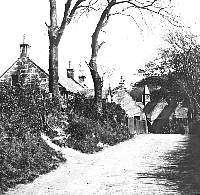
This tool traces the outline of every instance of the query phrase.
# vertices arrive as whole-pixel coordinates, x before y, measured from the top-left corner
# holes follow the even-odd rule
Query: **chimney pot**
[[[74,78],[74,69],[69,68],[68,70],[67,68],[67,78],[75,79]]]
[[[79,76],[79,83],[84,83],[84,82],[86,78],[86,76],[82,75],[83,76]]]
[[[71,61],[69,61],[69,68],[67,70],[67,78],[75,79],[74,78],[74,70],[75,69],[71,68]]]

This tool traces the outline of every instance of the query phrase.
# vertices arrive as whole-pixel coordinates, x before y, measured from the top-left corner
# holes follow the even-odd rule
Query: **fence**
[[[141,120],[135,119],[132,117],[130,118],[128,118],[128,123],[129,131],[134,134],[143,134],[147,132],[146,120],[145,122],[145,120]]]

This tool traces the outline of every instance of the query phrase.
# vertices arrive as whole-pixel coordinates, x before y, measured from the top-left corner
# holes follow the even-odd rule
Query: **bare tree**
[[[56,0],[49,0],[50,6],[50,25],[46,24],[48,28],[49,44],[49,89],[50,93],[52,93],[54,99],[58,99],[58,93],[59,95],[58,86],[58,78],[59,80],[58,73],[58,46],[65,29],[66,25],[70,24],[70,23],[77,13],[78,11],[82,16],[82,13],[86,13],[90,11],[95,3],[97,2],[92,0],[86,2],[86,0],[76,0],[75,3],[72,3],[72,0],[67,0],[65,4],[64,14],[60,25],[58,25],[57,18],[57,13]]]
[[[107,0],[106,3],[107,4],[103,10],[103,11],[97,24],[94,32],[92,36],[92,42],[91,46],[92,52],[89,64],[89,66],[94,85],[94,89],[95,93],[94,98],[94,108],[97,112],[97,113],[101,115],[102,109],[102,92],[103,82],[99,74],[97,67],[97,59],[98,53],[100,49],[105,42],[98,43],[98,41],[99,35],[103,28],[108,22],[110,16],[119,15],[126,16],[132,18],[137,25],[138,26],[139,26],[136,20],[132,14],[134,10],[137,10],[143,20],[145,21],[144,14],[143,12],[147,12],[151,14],[152,16],[156,14],[161,16],[161,17],[166,19],[171,23],[176,20],[175,19],[167,10],[166,1],[165,2],[161,0],[117,0]],[[113,9],[114,6],[115,8],[111,13],[111,8]]]

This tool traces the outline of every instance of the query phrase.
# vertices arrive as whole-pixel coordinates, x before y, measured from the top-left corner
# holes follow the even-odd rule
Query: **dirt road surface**
[[[161,135],[145,134],[143,135],[139,135],[132,139],[119,144],[115,146],[105,148],[103,151],[95,154],[83,154],[68,148],[61,150],[66,154],[67,162],[63,164],[56,170],[41,176],[31,183],[24,185],[18,185],[15,189],[8,192],[8,195],[88,195],[93,194],[102,195],[117,194],[121,195],[130,194],[130,195],[139,194],[151,195],[156,194],[193,194],[191,185],[185,185],[184,181],[180,181],[182,177],[181,173],[188,173],[187,170],[180,170],[180,159],[186,155],[182,151],[187,151],[189,137],[185,135],[169,135],[165,134]],[[54,149],[60,149],[53,145],[49,142],[48,142]],[[194,185],[197,190],[199,186]],[[181,186],[185,186],[182,190]]]

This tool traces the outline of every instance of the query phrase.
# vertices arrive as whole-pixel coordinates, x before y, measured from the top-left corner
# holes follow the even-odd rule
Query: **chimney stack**
[[[25,43],[25,34],[23,37],[23,44],[20,44],[20,58],[23,57],[29,57],[28,52],[28,51],[30,47],[30,45]]]
[[[107,102],[111,103],[113,100],[113,96],[110,84],[109,83],[109,87],[107,95]]]
[[[79,78],[79,83],[84,84],[85,83],[86,75],[85,77],[83,73],[84,71],[82,68],[82,66],[80,62],[79,64],[80,68],[79,72],[80,70],[80,74],[78,78]]]
[[[125,79],[124,81],[123,76],[121,76],[119,84],[120,88],[123,89],[125,84]]]
[[[74,69],[71,68],[71,61],[69,61],[69,68],[67,70],[67,78],[75,79],[74,78]]]

